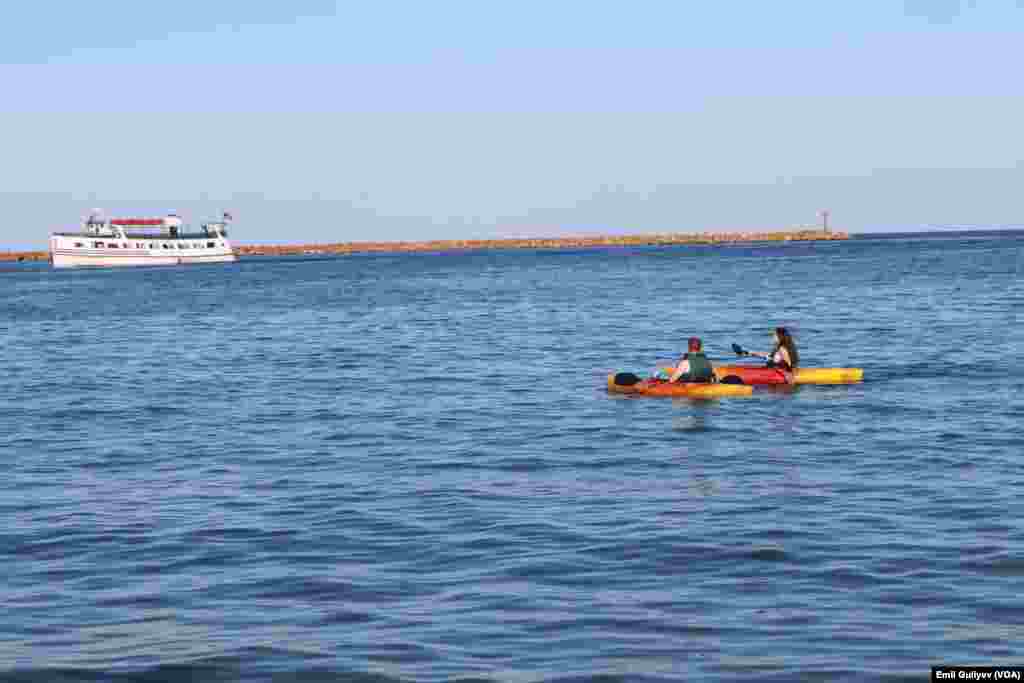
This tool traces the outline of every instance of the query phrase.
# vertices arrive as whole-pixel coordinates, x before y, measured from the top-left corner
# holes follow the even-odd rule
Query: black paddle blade
[[[613,380],[614,384],[621,386],[632,386],[640,382],[641,378],[632,373],[626,372],[621,372],[616,374]]]
[[[732,346],[732,350],[737,354],[735,355],[741,356],[745,354],[744,350],[737,344],[733,342]]]

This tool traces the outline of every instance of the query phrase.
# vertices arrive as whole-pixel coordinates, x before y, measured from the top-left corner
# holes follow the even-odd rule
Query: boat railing
[[[168,241],[201,240],[217,239],[221,236],[211,232],[207,233],[203,232],[191,233],[180,233],[176,235],[158,234],[127,234],[125,238],[116,234],[97,234],[93,232],[55,232],[51,234],[54,236],[71,237],[77,237],[95,239],[108,239],[118,240],[122,239],[135,240],[144,239]]]

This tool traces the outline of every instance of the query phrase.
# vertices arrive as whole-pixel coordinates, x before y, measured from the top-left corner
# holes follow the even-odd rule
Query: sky
[[[519,1],[515,3],[294,0],[178,0],[173,3],[39,1],[8,6],[0,26],[0,152],[0,204],[8,216],[0,228],[0,248],[44,248],[49,231],[72,229],[91,207],[113,215],[160,215],[173,210],[196,222],[227,208],[236,215],[235,240],[244,243],[404,240],[576,234],[769,230],[818,223],[820,210],[829,209],[833,227],[854,232],[1024,226],[1024,86],[1024,0],[871,0],[838,4],[807,0],[692,2]]]

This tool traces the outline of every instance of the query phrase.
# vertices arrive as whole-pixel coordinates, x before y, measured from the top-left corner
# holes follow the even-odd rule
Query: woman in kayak
[[[688,352],[683,355],[679,363],[669,377],[669,382],[698,382],[702,383],[713,382],[715,378],[712,365],[703,352],[701,339],[692,336],[688,341]]]
[[[792,374],[799,365],[799,355],[793,338],[785,327],[776,327],[773,336],[775,343],[775,347],[770,353],[748,352],[752,356],[761,357],[767,359],[767,367],[779,369],[786,373],[787,381],[792,382]]]

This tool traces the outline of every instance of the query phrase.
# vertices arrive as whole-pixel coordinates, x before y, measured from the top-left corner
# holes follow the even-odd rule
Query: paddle
[[[735,352],[737,356],[749,356],[763,358],[768,358],[768,355],[763,353],[751,352],[744,349],[737,344],[733,343],[732,346],[733,351]]]
[[[648,379],[657,379],[666,380],[668,376],[675,368],[677,364],[675,361],[657,361],[654,365],[660,369]],[[743,350],[736,344],[732,344],[733,351],[738,355],[755,355]],[[708,357],[709,361],[728,363],[732,358],[714,357]]]
[[[658,370],[645,379],[649,381],[659,381],[663,382],[667,381],[670,374],[675,370],[676,362],[665,362],[659,361],[654,365],[661,366]],[[739,356],[755,356],[756,354],[742,349],[738,344],[732,343],[732,350]],[[714,357],[708,360],[727,362],[731,359]]]
[[[677,363],[665,364],[656,363],[658,369],[650,375],[652,379],[667,379],[675,370],[677,366]],[[727,362],[731,359],[723,358],[710,358],[707,360]]]
[[[737,344],[735,343],[731,344],[733,350],[737,356],[748,356],[752,355],[750,352],[745,350]]]
[[[752,352],[745,350],[737,344],[733,343],[732,346],[733,351],[739,356],[751,356],[765,358],[768,362],[767,367],[772,368],[776,367],[775,363],[771,359],[771,354],[767,354]]]

